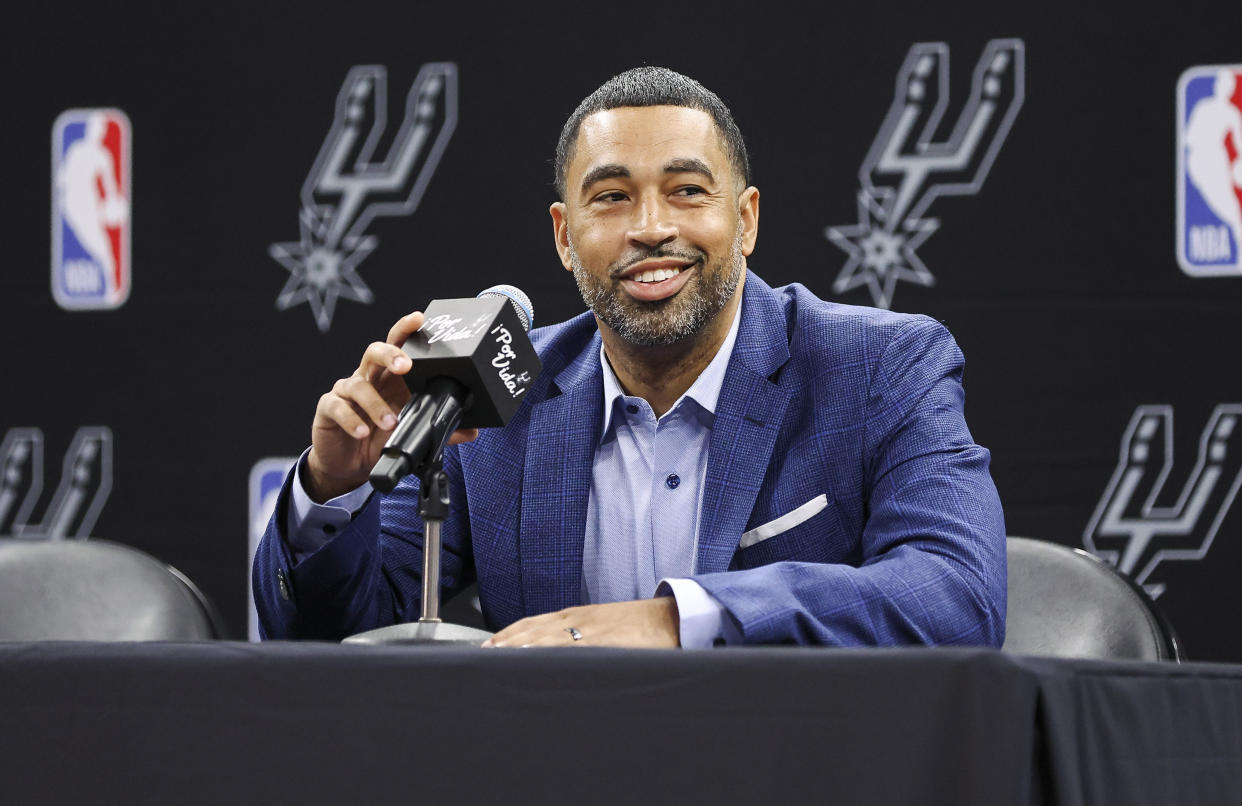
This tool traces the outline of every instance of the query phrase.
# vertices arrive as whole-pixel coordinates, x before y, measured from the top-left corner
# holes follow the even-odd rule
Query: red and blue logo
[[[1183,271],[1193,276],[1242,276],[1242,65],[1194,67],[1184,72],[1178,82],[1177,209],[1177,259]]]
[[[51,287],[56,302],[66,310],[112,309],[123,305],[131,289],[130,246],[131,216],[131,129],[129,120],[120,109],[76,109],[64,112],[54,121],[52,141],[52,246]]]

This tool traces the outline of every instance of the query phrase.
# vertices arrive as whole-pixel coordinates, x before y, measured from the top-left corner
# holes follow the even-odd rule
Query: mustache
[[[694,249],[678,248],[664,245],[648,249],[638,249],[624,257],[610,268],[610,276],[614,279],[618,278],[633,266],[645,260],[658,258],[685,260],[691,262],[698,262],[704,260],[704,255],[700,250]]]

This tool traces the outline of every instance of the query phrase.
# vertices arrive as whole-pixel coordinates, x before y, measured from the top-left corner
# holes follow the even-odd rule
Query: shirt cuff
[[[351,522],[354,513],[362,508],[373,492],[373,488],[369,481],[357,488],[320,504],[311,500],[303,485],[303,477],[309,449],[302,454],[296,465],[292,482],[285,532],[288,544],[297,562],[312,554],[331,540]]]
[[[692,579],[666,579],[661,580],[656,591],[657,596],[673,596],[677,603],[680,624],[679,629],[681,647],[688,649],[699,649],[710,648],[721,643],[740,643],[740,634],[723,605]]]

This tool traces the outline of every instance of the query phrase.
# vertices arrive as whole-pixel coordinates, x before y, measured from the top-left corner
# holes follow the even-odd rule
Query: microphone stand
[[[347,637],[341,643],[368,645],[390,644],[411,645],[478,645],[494,634],[462,625],[442,622],[440,617],[441,526],[448,514],[451,502],[448,479],[443,469],[443,448],[461,420],[461,408],[451,404],[442,405],[433,422],[431,443],[435,448],[430,457],[420,468],[419,513],[424,523],[424,535],[421,615],[417,622],[393,625],[375,629]]]

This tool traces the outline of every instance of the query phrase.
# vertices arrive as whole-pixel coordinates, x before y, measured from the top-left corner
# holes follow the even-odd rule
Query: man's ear
[[[759,190],[753,186],[748,186],[738,197],[739,214],[741,219],[742,229],[742,252],[744,256],[750,256],[754,250],[757,239],[759,216]]]
[[[562,264],[566,270],[572,270],[572,266],[567,218],[567,208],[563,202],[555,202],[550,206],[549,211],[553,224],[555,245]]]

